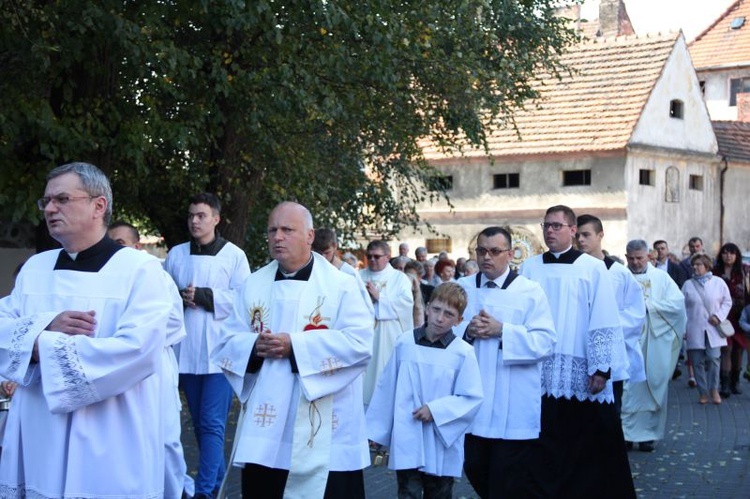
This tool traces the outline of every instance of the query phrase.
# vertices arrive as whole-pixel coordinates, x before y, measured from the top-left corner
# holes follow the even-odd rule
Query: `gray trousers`
[[[704,342],[707,346],[703,349],[689,349],[687,353],[694,369],[695,377],[698,390],[700,395],[707,395],[714,390],[718,390],[719,384],[719,368],[721,353],[721,347],[711,348],[706,337]]]

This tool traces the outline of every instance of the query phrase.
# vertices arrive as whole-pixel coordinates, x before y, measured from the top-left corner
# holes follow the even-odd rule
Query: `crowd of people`
[[[671,254],[666,241],[629,240],[623,263],[603,251],[604,228],[601,219],[558,204],[547,209],[540,227],[548,250],[513,267],[513,235],[506,227],[488,226],[478,234],[472,257],[451,260],[445,251],[431,260],[425,247],[416,248],[413,260],[406,242],[393,258],[388,241],[369,241],[363,265],[350,253],[340,254],[335,229],[315,227],[309,210],[296,202],[281,202],[268,215],[267,234],[270,263],[252,272],[244,252],[218,234],[222,205],[215,194],[199,193],[187,201],[188,242],[172,247],[163,264],[140,249],[136,227],[112,220],[112,192],[107,177],[92,164],[72,163],[51,170],[40,206],[50,233],[63,247],[32,256],[21,268],[11,295],[0,300],[0,372],[3,394],[12,397],[0,457],[0,497],[223,498],[227,465],[241,468],[242,497],[365,498],[364,470],[375,455],[396,471],[398,497],[451,498],[454,479],[464,473],[479,497],[636,497],[627,451],[654,452],[665,433],[669,381],[681,375],[681,356],[701,404],[721,404],[723,398],[741,394],[742,358],[749,345],[748,276],[737,244],[723,244],[715,260],[704,253],[700,237],[689,240],[691,256],[682,261]],[[180,440],[180,389],[184,394],[199,452],[197,473],[188,474]],[[229,464],[224,458],[226,420],[235,396],[242,405]]]

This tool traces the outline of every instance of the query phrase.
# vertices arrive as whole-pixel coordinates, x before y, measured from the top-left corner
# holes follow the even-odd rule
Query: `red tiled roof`
[[[750,122],[726,121],[713,121],[712,124],[718,142],[719,154],[727,157],[729,161],[740,161],[750,163]]]
[[[540,77],[541,99],[539,109],[530,103],[527,110],[518,111],[515,116],[521,139],[510,127],[495,131],[489,136],[490,154],[495,156],[590,151],[603,151],[621,149],[626,146],[651,92],[662,71],[680,33],[672,33],[667,35],[633,36],[589,41],[570,48],[561,61],[573,70],[572,75],[565,75],[561,80],[545,75]],[[435,148],[427,147],[424,151],[427,159],[437,159],[446,157]],[[465,156],[474,157],[486,156],[484,150],[465,150]]]
[[[750,2],[739,0],[732,5],[710,26],[693,41],[689,44],[689,48],[694,67],[698,70],[715,66],[750,65]],[[731,22],[738,17],[744,17],[746,22],[739,28],[733,30],[730,26]]]

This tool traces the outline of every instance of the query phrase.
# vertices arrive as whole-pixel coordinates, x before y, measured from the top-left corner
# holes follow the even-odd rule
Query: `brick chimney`
[[[599,7],[599,30],[596,35],[608,38],[623,35],[633,35],[634,31],[625,6],[622,0],[601,0]]]

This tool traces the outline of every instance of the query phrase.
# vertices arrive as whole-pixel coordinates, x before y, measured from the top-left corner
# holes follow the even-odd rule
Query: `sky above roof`
[[[682,29],[688,42],[692,41],[695,37],[708,27],[737,0],[623,0],[635,31],[638,34],[675,31]],[[599,0],[586,0],[582,8],[582,18],[591,20],[598,18]]]

